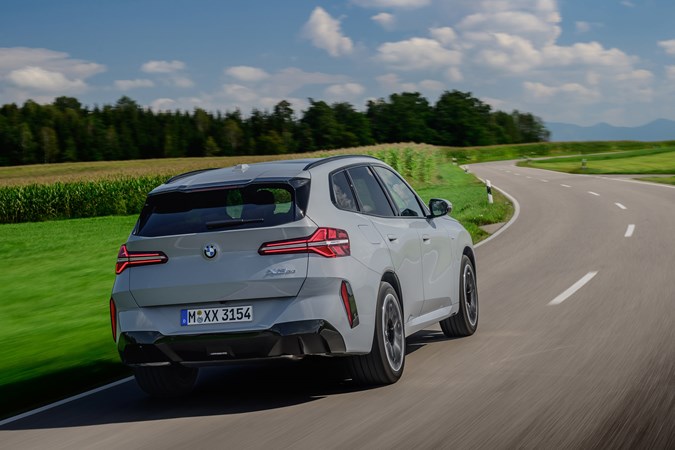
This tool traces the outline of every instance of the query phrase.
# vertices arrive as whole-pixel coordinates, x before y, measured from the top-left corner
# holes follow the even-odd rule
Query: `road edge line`
[[[511,201],[514,207],[514,213],[510,220],[503,226],[501,228],[484,240],[474,245],[474,248],[477,248],[490,241],[498,236],[507,229],[518,219],[520,212],[520,206],[518,201],[514,197],[504,190],[494,185],[492,187],[500,192]],[[486,182],[482,178],[475,176],[484,183]]]
[[[25,418],[71,402],[117,386],[129,382],[135,378],[131,376],[108,384],[62,400],[40,407],[0,421],[0,427]]]

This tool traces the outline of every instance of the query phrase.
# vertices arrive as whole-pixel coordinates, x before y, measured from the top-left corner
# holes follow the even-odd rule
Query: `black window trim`
[[[408,219],[421,219],[419,218],[427,219],[430,212],[424,203],[416,192],[403,177],[394,170],[382,164],[374,164],[373,167],[380,167],[391,172],[407,186],[413,194],[424,216],[403,216],[393,200],[389,191],[384,182],[379,175],[376,170],[372,169],[372,171],[378,179],[390,202],[394,207],[397,212],[397,217]]]
[[[375,217],[384,218],[394,218],[401,217],[398,213],[396,206],[392,204],[392,201],[386,189],[383,187],[379,178],[369,163],[359,162],[343,166],[329,173],[329,185],[331,200],[335,207],[343,211],[362,214]],[[371,173],[382,190],[394,215],[382,215],[370,213],[363,211],[363,205],[354,186],[351,176],[348,170],[354,168],[358,168],[360,167],[366,167]],[[342,208],[341,208],[335,203],[331,177],[340,171],[344,171],[347,177],[351,189],[357,202],[358,211],[354,211]]]
[[[329,173],[329,186],[331,201],[337,209],[349,212],[353,212],[381,218],[427,219],[430,213],[427,207],[417,193],[404,178],[391,168],[384,164],[380,163],[369,163],[362,162],[346,165],[334,170]],[[348,169],[364,166],[368,168],[375,178],[383,191],[394,214],[394,216],[374,214],[363,211],[363,206],[354,186],[351,176]],[[402,181],[413,193],[424,215],[425,216],[403,216],[393,200],[389,191],[374,167],[379,167],[390,171]],[[335,200],[332,184],[332,176],[342,171],[344,171],[353,195],[357,203],[358,211],[355,211],[339,207]]]

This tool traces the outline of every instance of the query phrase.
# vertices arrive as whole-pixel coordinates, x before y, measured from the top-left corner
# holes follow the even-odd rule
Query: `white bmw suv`
[[[444,199],[431,199],[427,207],[399,174],[378,159],[365,156],[336,156],[331,158],[278,161],[187,173],[175,177],[150,192],[135,228],[118,253],[115,281],[110,302],[113,335],[123,362],[132,367],[140,387],[152,396],[171,396],[189,393],[196,382],[198,367],[238,360],[313,355],[343,358],[353,381],[370,384],[396,383],[404,369],[407,336],[439,321],[446,336],[468,336],[475,332],[478,320],[478,302],[474,253],[470,236],[458,222],[448,216],[452,205]]]

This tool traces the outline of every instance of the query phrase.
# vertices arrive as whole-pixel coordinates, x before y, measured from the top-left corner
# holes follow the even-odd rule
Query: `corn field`
[[[166,181],[173,173],[164,173],[132,177],[126,176],[89,181],[57,182],[46,184],[32,184],[0,187],[0,223],[12,223],[29,222],[114,215],[128,215],[139,214],[144,204],[148,192]],[[378,158],[390,165],[408,180],[420,184],[432,183],[437,177],[438,152],[431,148],[394,147],[386,149],[382,147],[361,152]]]

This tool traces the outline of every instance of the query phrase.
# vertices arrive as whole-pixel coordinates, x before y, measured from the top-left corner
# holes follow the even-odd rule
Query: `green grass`
[[[112,340],[109,322],[108,301],[114,278],[114,262],[120,244],[124,243],[136,220],[134,215],[96,218],[0,225],[0,261],[4,262],[0,275],[0,348],[4,349],[0,363],[0,417],[10,415],[48,401],[63,397],[109,381],[128,372],[121,364]],[[454,204],[453,215],[467,227],[475,242],[485,236],[479,225],[507,220],[512,210],[504,198],[497,194],[494,205],[488,205],[484,184],[452,164],[446,163],[437,167],[440,178],[429,183],[419,182],[414,184],[425,201],[432,197],[446,198]]]
[[[82,390],[120,375],[123,370],[118,360],[109,325],[108,301],[114,278],[115,258],[120,245],[124,243],[135,222],[136,217],[104,217],[100,218],[20,224],[0,225],[0,259],[2,266],[0,273],[0,347],[3,353],[0,363],[0,416],[34,405],[39,402]],[[111,369],[102,372],[103,366]]]
[[[475,243],[487,237],[487,233],[480,228],[481,225],[504,222],[512,216],[513,208],[508,199],[497,191],[493,191],[495,203],[491,205],[488,203],[485,185],[470,174],[448,162],[439,166],[439,175],[441,179],[439,183],[431,186],[421,188],[414,186],[419,194],[426,203],[432,197],[448,199],[453,205],[451,216],[460,221],[470,233]]]
[[[522,166],[572,173],[601,174],[670,174],[675,173],[675,147],[663,147],[626,152],[614,154],[545,159],[517,163]],[[582,168],[582,159],[586,159],[586,169]]]
[[[480,147],[452,148],[443,148],[443,151],[448,158],[456,158],[459,164],[465,164],[503,160],[533,158],[552,156],[587,155],[602,153],[622,152],[675,146],[675,141],[653,142],[648,143],[635,141],[608,141],[606,142],[550,142],[526,144],[503,145]]]
[[[675,185],[675,176],[670,176],[672,177],[645,177],[637,178],[637,180],[665,184]]]

